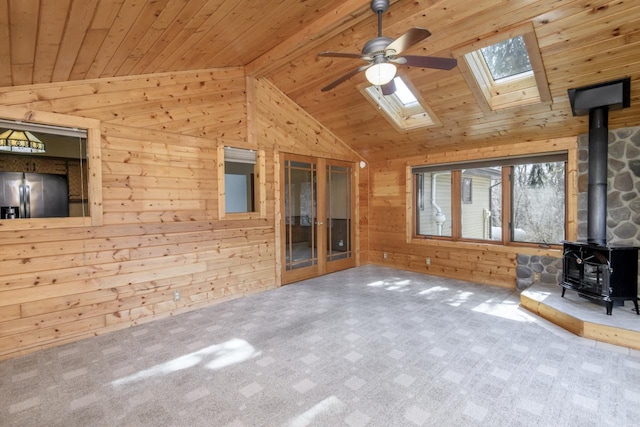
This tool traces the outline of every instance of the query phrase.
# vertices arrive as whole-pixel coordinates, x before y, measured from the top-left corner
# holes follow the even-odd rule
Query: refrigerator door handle
[[[24,195],[25,189],[25,185],[20,183],[19,188],[19,218],[25,218],[25,212],[26,214],[25,205],[25,193]]]
[[[25,185],[25,218],[31,218],[30,205],[30,187],[29,185]]]

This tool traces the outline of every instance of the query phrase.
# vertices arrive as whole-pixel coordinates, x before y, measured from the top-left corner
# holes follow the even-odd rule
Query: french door
[[[282,280],[284,284],[355,266],[354,224],[351,217],[355,209],[352,163],[302,156],[283,154],[281,183],[282,241]]]

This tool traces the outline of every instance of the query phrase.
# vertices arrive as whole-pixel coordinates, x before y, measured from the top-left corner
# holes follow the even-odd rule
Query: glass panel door
[[[283,261],[282,280],[284,284],[355,266],[354,227],[352,223],[353,201],[353,185],[352,168],[350,163],[311,157],[284,154],[281,161],[283,166],[281,177],[281,208],[282,214],[281,227],[283,231],[281,256]]]
[[[317,212],[317,165],[312,162],[297,161],[286,159],[284,163],[284,208],[283,212],[285,239],[285,252],[284,256],[285,268],[285,282],[312,276],[317,274],[319,261],[318,254],[319,248]]]
[[[354,266],[353,245],[352,214],[352,168],[347,165],[332,162],[326,166],[326,217],[324,222],[326,226],[327,242],[326,259],[327,263],[327,271],[334,271]]]

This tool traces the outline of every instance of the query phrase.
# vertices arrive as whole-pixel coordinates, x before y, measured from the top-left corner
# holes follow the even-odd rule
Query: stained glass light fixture
[[[29,131],[13,130],[10,129],[0,134],[0,151],[18,152],[27,153],[45,153],[45,144],[41,141]]]

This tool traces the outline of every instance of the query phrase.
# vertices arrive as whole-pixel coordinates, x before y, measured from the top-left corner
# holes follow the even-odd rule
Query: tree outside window
[[[512,212],[514,232],[512,241],[548,244],[559,244],[564,239],[565,233],[565,162],[553,162],[551,163],[537,163],[518,165],[513,166],[512,184],[513,188]]]

